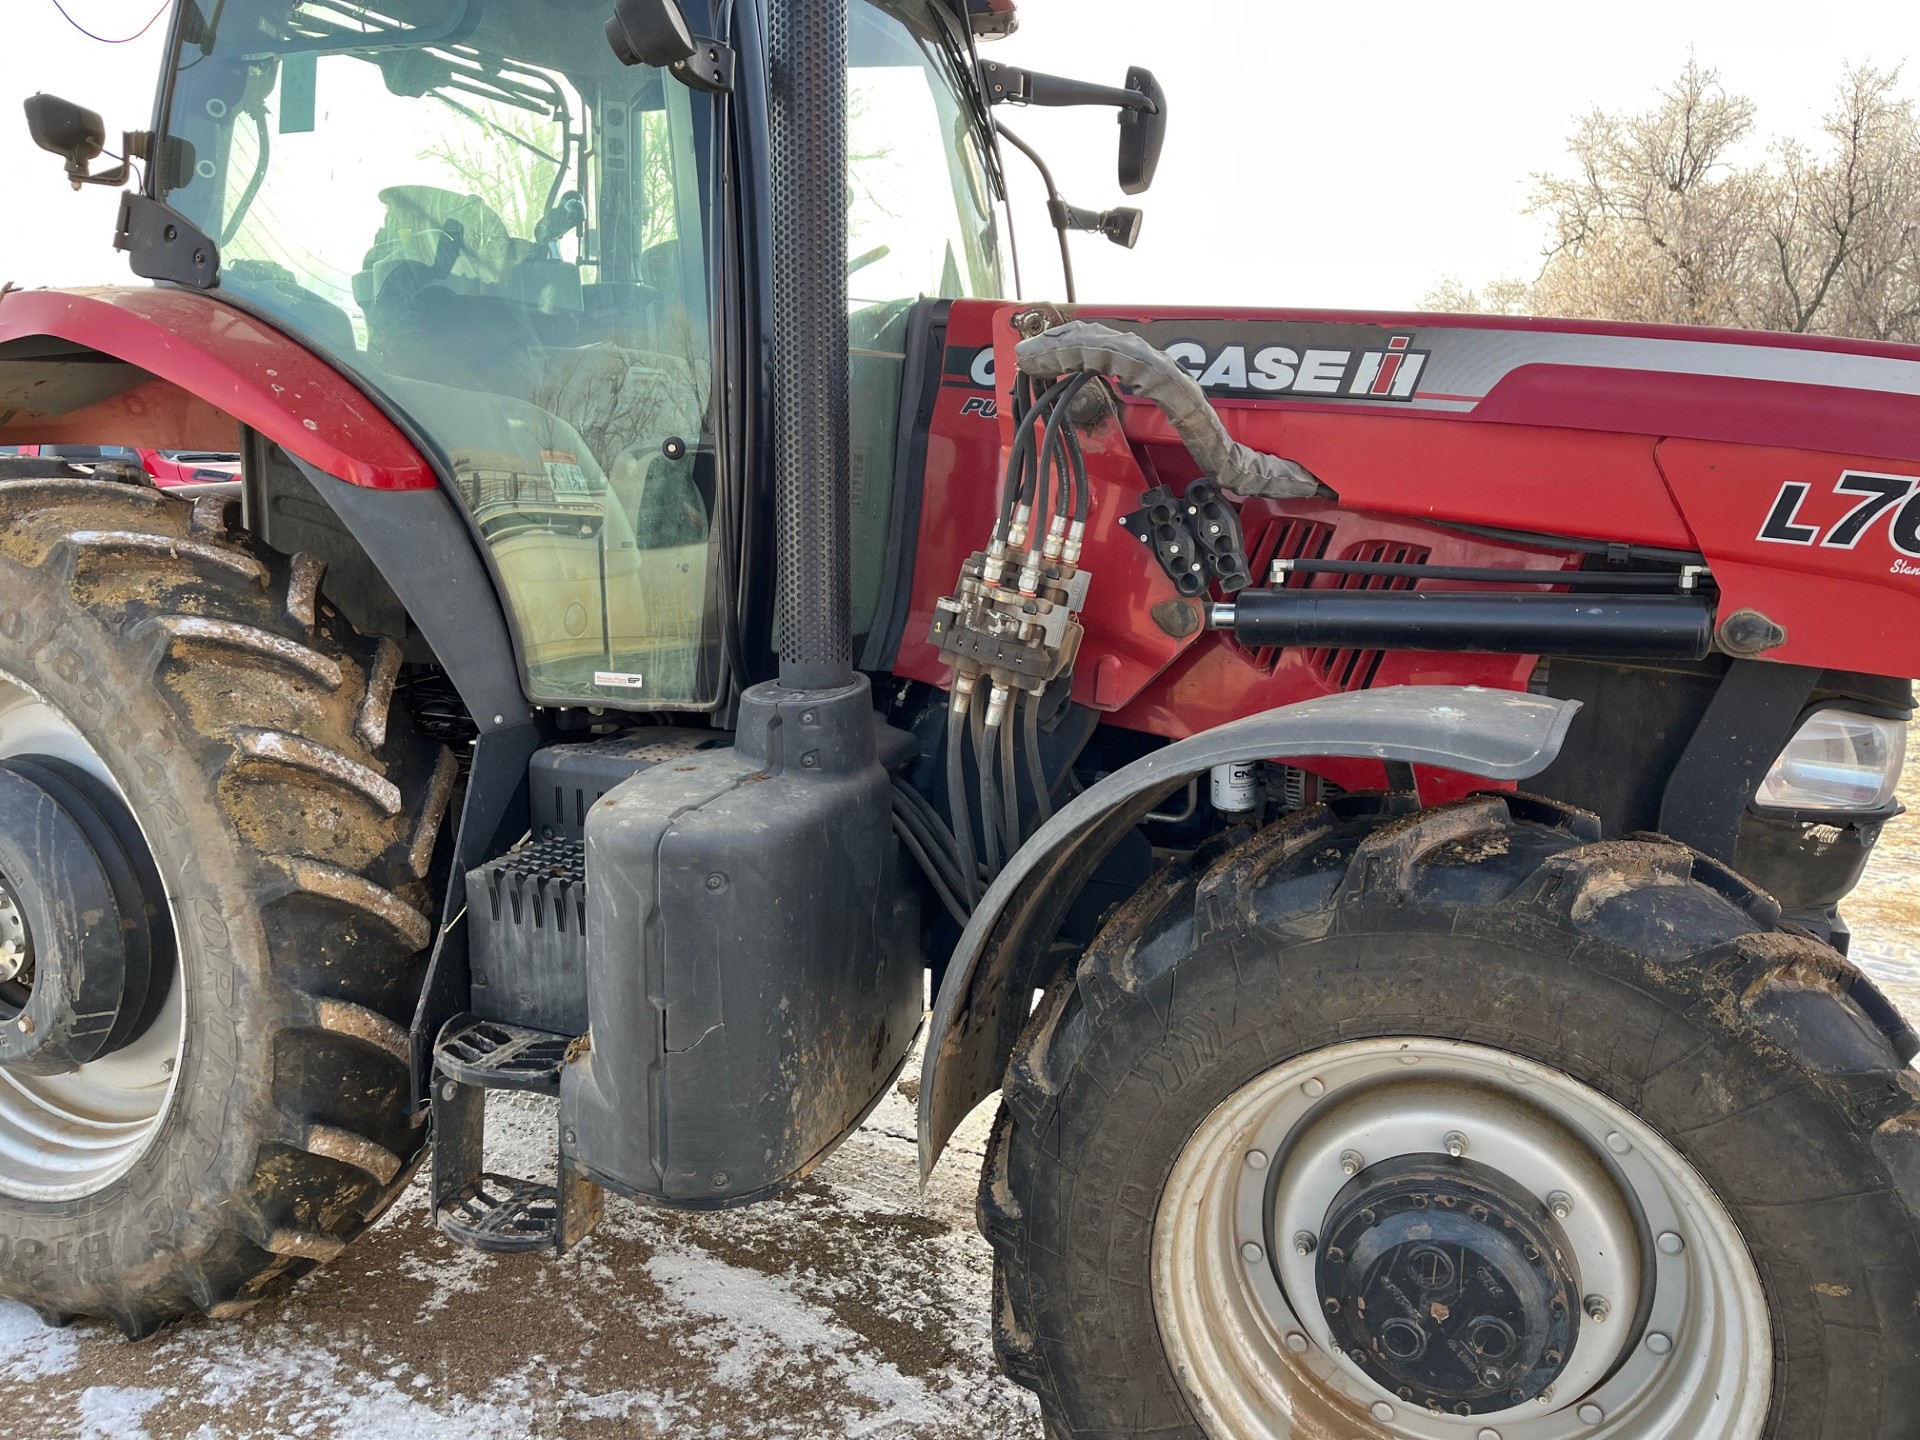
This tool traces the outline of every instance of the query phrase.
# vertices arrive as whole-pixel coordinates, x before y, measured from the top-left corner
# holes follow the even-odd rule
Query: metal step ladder
[[[560,1071],[576,1038],[466,1015],[450,1019],[435,1042],[432,1102],[433,1148],[433,1213],[441,1231],[464,1246],[491,1253],[546,1251],[564,1253],[594,1229],[604,1208],[602,1188],[570,1170],[555,1148],[556,1175],[553,1184],[493,1173],[484,1169],[485,1099],[488,1090],[511,1090],[558,1096]]]

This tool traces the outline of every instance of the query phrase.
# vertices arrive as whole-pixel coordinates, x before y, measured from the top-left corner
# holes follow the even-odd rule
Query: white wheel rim
[[[1164,1349],[1205,1432],[1222,1440],[1353,1440],[1363,1436],[1416,1440],[1752,1440],[1760,1434],[1770,1397],[1772,1355],[1769,1311],[1751,1256],[1729,1213],[1683,1156],[1632,1113],[1566,1074],[1502,1051],[1426,1037],[1349,1042],[1312,1052],[1259,1075],[1214,1109],[1183,1148],[1161,1197],[1154,1230],[1151,1292]],[[1582,1323],[1566,1365],[1545,1396],[1489,1413],[1454,1416],[1410,1403],[1339,1349],[1318,1300],[1312,1257],[1296,1254],[1290,1236],[1318,1233],[1328,1204],[1347,1179],[1339,1157],[1353,1151],[1367,1166],[1403,1155],[1443,1152],[1449,1133],[1468,1138],[1471,1156],[1547,1199],[1556,1190],[1574,1197],[1563,1225],[1585,1293],[1613,1292],[1606,1323]]]
[[[99,1191],[130,1168],[151,1143],[169,1106],[184,1043],[184,984],[179,964],[162,1010],[145,1033],[125,1047],[61,1076],[26,1075],[0,1067],[0,1194],[35,1201],[70,1199]],[[34,755],[51,756],[78,767],[108,785],[125,802],[122,787],[78,730],[51,704],[19,680],[0,671],[0,759]]]

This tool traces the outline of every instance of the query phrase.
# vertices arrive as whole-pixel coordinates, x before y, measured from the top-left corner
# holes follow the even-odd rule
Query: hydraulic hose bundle
[[[1043,383],[1024,371],[1016,377],[1012,397],[1015,424],[996,521],[985,549],[968,557],[954,595],[938,602],[931,639],[955,667],[946,736],[947,794],[954,856],[980,860],[953,866],[953,897],[969,909],[979,897],[982,875],[989,880],[1025,839],[1031,825],[1021,797],[1025,788],[1036,824],[1051,815],[1050,786],[1039,757],[1039,706],[1049,685],[1070,669],[1082,635],[1076,615],[1084,602],[1089,576],[1078,567],[1091,500],[1086,464],[1072,415],[1080,395],[1099,379],[1088,370]]]
[[[954,594],[937,602],[930,638],[953,668],[946,736],[946,786],[951,830],[897,798],[896,824],[956,918],[976,903],[983,887],[1052,810],[1051,786],[1039,749],[1040,710],[1049,687],[1071,671],[1083,635],[1078,619],[1091,577],[1079,565],[1092,497],[1074,415],[1086,411],[1087,392],[1111,377],[1161,409],[1208,476],[1242,494],[1276,497],[1323,493],[1318,481],[1296,462],[1256,452],[1232,440],[1198,384],[1170,358],[1137,335],[1075,320],[1021,341],[1011,399],[1014,427],[996,520],[986,547],[967,558]]]

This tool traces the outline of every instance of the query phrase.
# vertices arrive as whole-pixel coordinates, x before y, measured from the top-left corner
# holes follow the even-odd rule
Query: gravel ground
[[[904,1086],[808,1182],[784,1200],[730,1215],[678,1215],[611,1200],[601,1230],[564,1260],[480,1256],[447,1244],[430,1226],[420,1185],[340,1260],[235,1323],[187,1322],[137,1345],[94,1323],[50,1331],[25,1309],[0,1301],[0,1379],[13,1398],[0,1412],[0,1437],[314,1437],[318,1440],[492,1440],[524,1436],[827,1437],[1026,1440],[1040,1433],[1029,1397],[997,1376],[987,1335],[988,1257],[972,1226],[972,1184],[989,1112],[974,1115],[925,1195],[916,1186],[912,1104]],[[1890,825],[1866,882],[1847,907],[1862,961],[1910,1013],[1920,1004],[1920,817]],[[516,1096],[491,1110],[494,1167],[535,1175],[552,1142],[551,1124],[535,1102]],[[1920,763],[1908,768],[1903,798],[1920,813]]]

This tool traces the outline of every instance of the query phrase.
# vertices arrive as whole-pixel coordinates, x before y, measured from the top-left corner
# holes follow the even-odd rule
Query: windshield
[[[182,24],[167,128],[190,146],[191,170],[165,198],[220,244],[222,289],[267,311],[394,401],[443,453],[488,548],[518,629],[531,697],[558,703],[708,705],[720,688],[707,199],[713,104],[645,67],[621,67],[601,35],[606,0],[393,0],[375,7],[346,0],[202,0]]]

